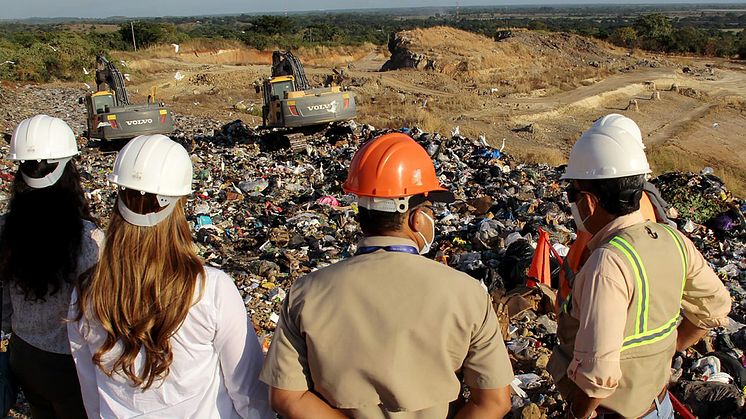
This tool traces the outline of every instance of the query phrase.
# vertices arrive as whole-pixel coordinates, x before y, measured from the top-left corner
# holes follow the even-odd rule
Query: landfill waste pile
[[[352,121],[334,124],[306,137],[308,145],[302,153],[276,147],[277,136],[237,121],[225,125],[201,118],[177,116],[173,138],[190,151],[194,167],[194,193],[188,201],[187,213],[201,257],[210,265],[226,270],[235,280],[265,350],[271,341],[283,300],[294,281],[305,274],[354,255],[359,237],[354,196],[344,194],[341,187],[353,154],[362,143],[384,132]],[[547,285],[526,287],[527,273],[540,232],[546,232],[552,247],[553,288],[557,287],[559,261],[576,235],[561,177],[563,167],[522,163],[503,150],[491,148],[485,142],[456,135],[450,137],[405,128],[401,130],[414,138],[432,155],[441,182],[455,193],[457,202],[437,209],[437,238],[428,256],[469,274],[490,291],[516,375],[513,387],[513,416],[527,418],[560,417],[567,409],[545,367],[556,342],[555,290]],[[744,417],[744,387],[746,383],[746,225],[744,200],[733,196],[709,168],[700,173],[667,173],[654,180],[671,207],[668,214],[701,250],[730,291],[734,302],[729,326],[712,332],[700,343],[685,353],[677,354],[672,364],[672,393],[699,417]],[[105,181],[116,154],[87,146],[81,139],[81,155],[77,158],[84,186],[95,216],[105,223],[113,207],[116,189]],[[16,166],[7,160],[0,161],[0,211],[5,211]],[[4,118],[8,128],[28,116],[20,112]],[[56,109],[58,115],[78,115],[79,110]],[[8,146],[5,140],[0,149],[5,155]]]

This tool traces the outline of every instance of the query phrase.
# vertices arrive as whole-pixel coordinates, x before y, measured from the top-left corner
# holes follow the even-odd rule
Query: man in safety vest
[[[726,324],[731,302],[727,290],[689,239],[667,225],[645,220],[639,208],[646,176],[650,170],[644,151],[628,131],[612,126],[593,127],[581,136],[574,146],[563,178],[571,182],[567,192],[577,229],[588,231],[593,237],[588,243],[590,257],[575,277],[568,303],[560,315],[558,334],[560,345],[554,349],[548,368],[564,397],[570,401],[568,417],[589,419],[594,413],[621,417],[674,418],[666,385],[669,379],[671,358],[676,350],[684,350],[700,339],[708,329]]]
[[[276,331],[260,378],[269,385],[272,407],[285,418],[357,417],[362,418],[445,418],[455,414],[459,417],[503,417],[511,408],[509,385],[513,379],[513,373],[489,295],[478,282],[467,275],[419,255],[428,252],[435,236],[434,203],[451,203],[455,197],[439,184],[432,161],[424,149],[407,135],[392,132],[362,145],[353,158],[343,190],[358,197],[360,227],[365,237],[358,245],[356,254],[348,259],[312,273],[296,281],[285,299]],[[471,399],[457,411],[449,404],[460,397],[460,376],[471,389]]]
[[[587,245],[593,236],[586,231],[580,230],[576,232],[576,237],[563,261],[562,268],[559,273],[560,286],[557,301],[559,310],[568,300],[571,284],[575,275],[583,265],[590,255]],[[643,193],[640,200],[640,210],[643,216],[647,220],[664,223],[676,229],[676,224],[667,218],[667,205],[654,185],[646,181],[643,187]],[[646,148],[642,140],[642,134],[638,125],[631,119],[619,114],[612,113],[600,118],[594,122],[593,128],[606,127],[614,127],[622,129],[631,134],[628,139],[639,145],[643,150]]]

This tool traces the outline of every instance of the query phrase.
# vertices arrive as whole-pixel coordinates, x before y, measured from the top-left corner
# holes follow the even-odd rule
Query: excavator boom
[[[96,62],[97,66],[96,73],[97,91],[108,90],[114,92],[115,100],[117,106],[128,105],[130,104],[125,85],[125,80],[122,74],[115,65],[107,60],[104,56],[98,55],[96,58]]]
[[[305,73],[304,68],[300,60],[289,51],[280,51],[278,50],[273,52],[272,59],[271,77],[286,76],[294,76],[296,89],[302,91],[310,89],[310,84]]]

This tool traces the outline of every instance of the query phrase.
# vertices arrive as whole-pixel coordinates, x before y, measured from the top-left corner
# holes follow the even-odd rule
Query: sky
[[[148,17],[165,16],[182,16],[271,12],[346,9],[363,8],[387,8],[402,7],[453,6],[457,4],[457,0],[444,1],[440,0],[314,0],[191,0],[131,0],[117,1],[95,0],[0,0],[0,19],[20,19],[32,17],[81,17],[92,18],[116,16]],[[510,0],[506,1],[472,0],[458,0],[460,6],[522,4],[526,5],[549,4],[619,4],[618,0],[573,0],[569,1],[549,0]],[[676,3],[688,2],[704,4],[723,3],[742,3],[746,4],[745,0],[631,0],[625,4]]]

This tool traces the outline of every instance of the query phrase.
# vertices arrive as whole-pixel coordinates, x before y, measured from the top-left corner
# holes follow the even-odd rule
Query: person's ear
[[[424,226],[423,222],[422,209],[420,208],[416,208],[411,210],[408,218],[409,227],[411,231],[416,232],[421,232]]]
[[[586,192],[582,192],[577,194],[577,200],[576,204],[578,208],[580,215],[584,218],[591,216],[596,210],[598,205],[597,200],[593,195]]]

